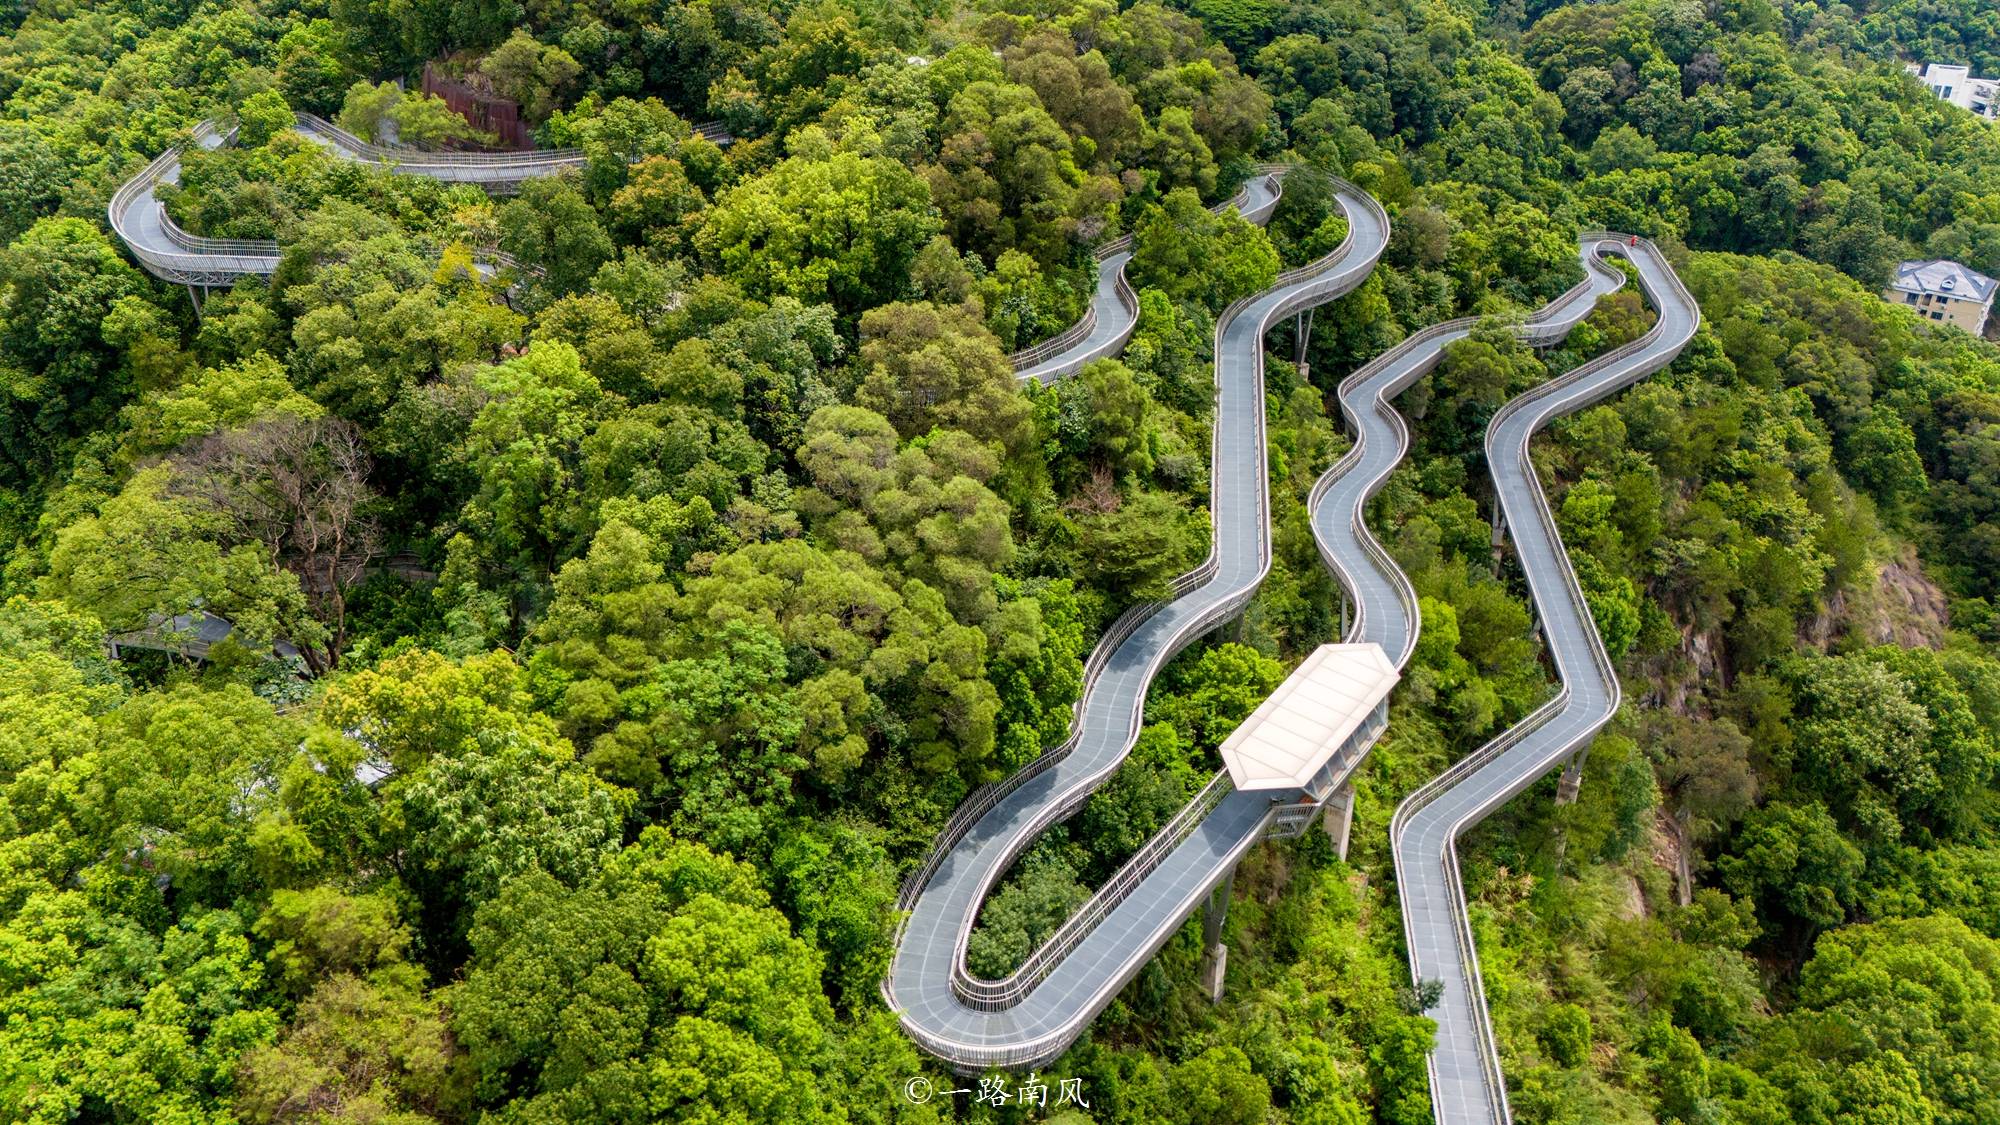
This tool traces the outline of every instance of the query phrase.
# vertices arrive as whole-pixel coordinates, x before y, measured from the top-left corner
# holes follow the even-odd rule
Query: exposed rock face
[[[1924,647],[1935,649],[1941,647],[1948,619],[1948,603],[1945,593],[1925,575],[1913,548],[1904,546],[1899,556],[1880,565],[1875,584],[1851,599],[1843,590],[1833,594],[1824,610],[1801,623],[1800,641],[1823,649],[1850,629],[1870,644],[1891,644],[1906,648]]]
[[[1867,635],[1874,643],[1891,643],[1904,647],[1941,648],[1948,619],[1948,601],[1944,592],[1924,574],[1913,549],[1905,548],[1903,557],[1883,567],[1875,589],[1875,612],[1867,625]]]

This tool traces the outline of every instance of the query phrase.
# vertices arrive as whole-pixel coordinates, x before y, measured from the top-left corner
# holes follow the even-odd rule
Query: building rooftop
[[[1906,63],[1906,70],[1919,79],[1933,95],[1940,99],[1990,120],[2000,116],[2000,80],[1972,75],[1968,65],[1934,63]]]
[[[1312,653],[1224,742],[1220,751],[1237,790],[1300,788],[1308,784],[1319,769],[1366,720],[1399,680],[1401,675],[1379,644],[1325,644]]]
[[[1898,266],[1892,287],[1902,291],[1951,297],[1983,303],[1990,300],[2000,282],[1953,261],[1941,259],[1903,261]]]
[[[172,652],[194,660],[205,659],[210,648],[233,634],[233,623],[221,615],[198,610],[169,617],[155,615],[145,628],[112,635],[106,638],[115,660],[119,649],[130,648]],[[298,656],[298,650],[290,642],[280,639],[273,646],[273,653],[287,659]]]

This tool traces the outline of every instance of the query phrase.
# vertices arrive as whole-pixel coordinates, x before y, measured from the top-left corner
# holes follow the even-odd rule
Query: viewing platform
[[[1325,644],[1313,652],[1224,742],[1219,751],[1237,791],[1298,791],[1278,812],[1271,831],[1275,835],[1297,835],[1343,786],[1345,781],[1386,727],[1388,699],[1401,674],[1380,644],[1370,643]]]

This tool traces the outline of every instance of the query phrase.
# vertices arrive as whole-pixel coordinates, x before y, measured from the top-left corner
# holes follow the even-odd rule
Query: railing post
[[[1233,865],[1212,893],[1204,910],[1203,929],[1203,947],[1205,952],[1202,971],[1203,988],[1213,1002],[1219,1003],[1222,996],[1226,969],[1227,947],[1222,940],[1224,926],[1233,885],[1234,869]]]

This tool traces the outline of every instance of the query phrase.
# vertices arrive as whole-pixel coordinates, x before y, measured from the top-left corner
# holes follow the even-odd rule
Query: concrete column
[[[1586,747],[1572,755],[1565,767],[1559,780],[1557,803],[1561,805],[1573,803],[1578,797],[1583,778],[1583,771],[1588,748]]]
[[[1216,944],[1208,950],[1203,962],[1202,973],[1202,986],[1212,1003],[1219,1004],[1223,996],[1226,971],[1226,963],[1228,950],[1226,944]]]
[[[1351,780],[1342,785],[1326,802],[1322,822],[1323,829],[1334,844],[1340,859],[1345,862],[1348,855],[1355,797]]]
[[[1227,947],[1222,940],[1224,925],[1233,885],[1234,872],[1233,867],[1211,894],[1203,915],[1203,945],[1205,952],[1202,970],[1202,985],[1212,1002],[1219,1002],[1222,996],[1226,969]]]

